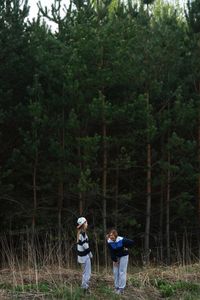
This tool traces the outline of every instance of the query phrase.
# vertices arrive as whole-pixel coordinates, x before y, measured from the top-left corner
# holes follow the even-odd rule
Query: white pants
[[[86,261],[80,265],[82,265],[82,282],[81,287],[84,289],[88,289],[89,287],[89,283],[91,275],[91,260],[89,256],[88,254]]]
[[[118,265],[113,265],[113,269],[114,281],[115,289],[124,289],[126,285],[126,281],[127,269],[129,256],[127,255],[125,256],[123,256],[118,259]]]

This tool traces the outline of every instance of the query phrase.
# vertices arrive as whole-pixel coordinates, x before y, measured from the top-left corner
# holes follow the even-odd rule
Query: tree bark
[[[161,184],[161,189],[160,206],[160,212],[159,229],[159,239],[160,255],[160,261],[163,262],[163,211],[164,195],[164,187],[163,178],[163,174],[161,174],[162,179]]]
[[[60,175],[58,187],[58,231],[59,249],[59,263],[61,263],[61,252],[62,234],[62,215],[64,199],[64,178],[63,180],[64,173],[63,168],[64,164],[65,148],[65,126],[64,128],[65,121],[65,117],[64,108],[63,106],[62,115],[62,122],[61,141],[61,157],[62,157],[60,165]]]
[[[198,225],[197,236],[199,251],[199,259],[200,257],[200,237],[199,239],[200,231],[200,101],[199,99],[198,110],[198,128],[197,137],[198,153],[197,152],[198,158],[198,184],[197,201],[197,211]],[[200,99],[200,81],[198,84],[197,91]]]
[[[167,263],[170,264],[170,190],[171,180],[170,163],[170,153],[168,149],[168,156],[167,160],[168,162],[167,179],[167,191],[166,208],[166,236],[167,254]]]
[[[151,147],[149,133],[149,96],[147,93],[147,192],[146,211],[146,216],[145,235],[145,259],[144,263],[147,264],[149,264],[149,256],[150,252],[149,245],[150,229],[151,215],[151,193],[152,195],[151,186],[151,164],[152,166],[151,157]]]
[[[115,178],[115,228],[119,227],[118,226],[118,202],[119,198],[118,200],[119,196],[119,166],[117,161],[116,171]]]
[[[145,236],[145,264],[149,264],[149,242],[150,230],[151,212],[151,147],[150,143],[148,143],[147,148],[147,193],[146,212],[146,217]]]
[[[36,220],[37,204],[37,185],[36,181],[37,173],[38,154],[37,150],[36,152],[34,164],[33,171],[33,207],[32,224],[32,229],[33,233],[35,232]]]
[[[104,107],[105,105],[104,98],[104,96],[102,100],[103,102],[103,111],[102,126],[103,144],[103,174],[102,183],[103,201],[103,229],[104,237],[106,236],[107,230],[107,198],[106,200],[107,194],[107,127],[105,118]],[[106,267],[107,265],[107,252],[106,241],[104,244],[104,256]]]
[[[83,203],[84,201],[83,199],[83,195],[82,191],[79,191],[79,214],[82,215],[83,213],[84,207]],[[82,168],[83,168],[82,164],[81,153],[80,142],[78,145],[78,151],[79,163],[80,175],[81,177]]]
[[[200,109],[199,107],[198,120],[198,175],[199,173],[198,178],[198,224],[200,229]],[[200,94],[200,89],[199,91],[199,96]]]

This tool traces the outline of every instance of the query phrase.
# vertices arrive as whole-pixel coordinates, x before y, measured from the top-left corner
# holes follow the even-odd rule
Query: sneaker
[[[118,292],[119,290],[119,294],[124,294],[124,289],[120,288],[122,289],[119,288]]]

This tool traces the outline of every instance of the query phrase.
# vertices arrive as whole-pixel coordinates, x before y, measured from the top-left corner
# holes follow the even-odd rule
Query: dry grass
[[[185,266],[157,267],[152,268],[146,268],[140,271],[135,273],[134,276],[143,286],[147,285],[151,285],[152,280],[159,279],[167,280],[171,282],[184,281],[186,281],[200,283],[200,271],[199,273],[200,268],[200,264],[195,264],[191,265]]]
[[[11,269],[9,268],[0,270],[0,283],[1,287],[0,292],[0,299],[14,299],[16,288],[21,287],[21,290],[17,292],[18,299],[50,299],[45,296],[62,286],[66,287],[71,291],[71,295],[64,299],[84,299],[84,297],[73,296],[73,290],[76,290],[80,284],[81,276],[81,269],[74,269],[74,270],[61,267],[46,266],[39,269],[28,268],[23,270],[19,268]],[[126,292],[121,298],[124,299],[144,300],[146,299],[151,300],[163,299],[155,284],[157,280],[162,280],[172,284],[180,281],[200,284],[200,279],[199,264],[195,264],[188,266],[179,266],[152,268],[146,268],[129,273],[128,276]],[[92,296],[86,297],[89,299],[116,299],[120,298],[112,293],[113,285],[113,277],[110,269],[109,272],[95,273],[92,274],[91,284]],[[48,293],[40,290],[40,285],[43,284],[48,286]],[[34,285],[34,291],[27,291],[27,285]],[[176,298],[180,300],[185,298]]]

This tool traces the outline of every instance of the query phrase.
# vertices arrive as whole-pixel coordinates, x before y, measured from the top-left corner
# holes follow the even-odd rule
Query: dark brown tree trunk
[[[62,114],[62,123],[61,142],[61,156],[62,158],[60,164],[60,177],[59,179],[60,181],[58,185],[58,231],[59,249],[59,263],[61,263],[61,252],[62,234],[62,217],[64,198],[64,177],[63,179],[64,174],[63,167],[64,163],[64,159],[65,153],[64,155],[65,149],[65,124],[65,116],[64,109],[63,107]]]
[[[198,209],[198,219],[199,229],[200,227],[200,109],[199,107],[198,120],[198,138],[197,136],[198,142],[198,168],[199,170],[198,175],[199,173],[198,178],[198,199],[197,203]],[[200,95],[200,82],[199,84],[199,97]]]
[[[37,205],[37,185],[36,181],[37,173],[38,155],[37,151],[36,153],[35,159],[34,163],[33,172],[33,206],[32,223],[32,230],[34,234],[35,231],[36,221]]]
[[[81,191],[79,191],[79,211],[80,217],[83,213],[84,209],[84,205],[83,192]],[[83,168],[82,164],[81,151],[80,142],[78,145],[78,153],[79,163],[80,175],[81,177],[81,173]]]
[[[104,237],[106,236],[107,230],[107,128],[104,111],[103,113],[102,126],[103,144],[103,174],[102,183],[103,201],[103,229]],[[106,265],[107,267],[107,252],[106,241],[104,244],[104,257]],[[104,109],[105,104],[104,101],[104,96],[103,98],[103,111]]]
[[[61,177],[60,182],[58,188],[58,223],[59,233],[62,227],[62,211],[63,207],[64,195],[64,186],[62,178]]]
[[[167,190],[166,207],[166,236],[167,254],[167,263],[170,264],[170,190],[171,180],[170,163],[170,153],[168,149],[168,156],[167,160],[168,162],[167,179]]]
[[[149,256],[150,252],[149,245],[150,229],[151,215],[151,197],[152,193],[151,186],[151,168],[152,164],[151,159],[151,147],[149,135],[149,96],[147,93],[147,192],[146,211],[146,216],[145,235],[145,257],[144,262],[145,264],[149,264]]]
[[[107,232],[107,171],[107,143],[107,128],[105,112],[105,100],[104,91],[104,87],[103,85],[99,91],[99,97],[101,97],[102,101],[102,127],[103,147],[103,166],[102,183],[102,187],[103,205],[102,210],[103,220],[103,224],[104,244],[104,250],[103,248],[104,255],[105,265],[107,269],[107,248],[106,241],[105,237]],[[101,55],[99,65],[99,70],[101,71],[104,65],[104,49],[102,45],[101,47]]]
[[[148,142],[147,149],[147,193],[146,212],[146,217],[145,236],[145,255],[146,259],[145,260],[145,264],[149,264],[149,242],[150,230],[151,212],[151,146]]]
[[[119,227],[118,226],[118,202],[119,198],[118,200],[119,196],[119,169],[118,162],[116,167],[115,182],[115,228]]]
[[[160,256],[160,261],[163,262],[163,214],[164,216],[163,211],[164,195],[164,187],[163,178],[163,174],[161,176],[162,178],[161,185],[161,189],[160,206],[160,212],[159,229],[159,240]]]
[[[197,186],[198,184],[197,199],[197,212],[198,224],[197,237],[199,248],[199,259],[200,257],[200,102],[199,100],[198,111],[198,128],[197,137],[198,153],[197,152],[198,158],[198,179]],[[196,89],[200,99],[200,81],[199,81],[197,86]]]

